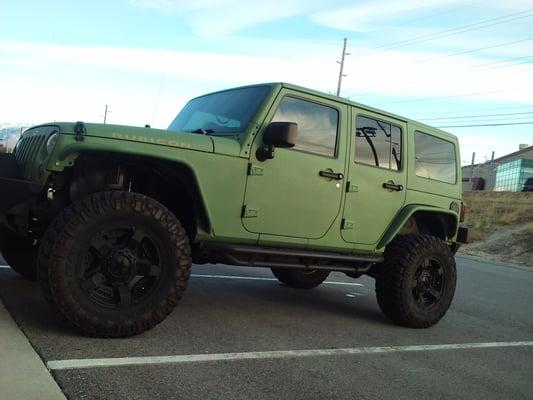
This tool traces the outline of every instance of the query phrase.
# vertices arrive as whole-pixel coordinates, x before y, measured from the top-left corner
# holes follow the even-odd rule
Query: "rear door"
[[[406,197],[407,168],[403,158],[406,153],[406,141],[405,137],[407,130],[406,123],[383,115],[353,108],[352,113],[352,126],[350,134],[350,160],[347,173],[347,193],[344,210],[341,235],[345,241],[367,245],[372,245],[376,244],[403,205]]]

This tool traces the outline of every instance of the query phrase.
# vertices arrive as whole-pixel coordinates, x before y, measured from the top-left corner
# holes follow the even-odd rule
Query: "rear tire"
[[[6,234],[2,238],[1,246],[0,250],[4,258],[10,267],[19,274],[29,280],[34,281],[37,277],[37,247],[34,240],[32,238],[24,236],[15,236]]]
[[[271,268],[273,274],[279,281],[292,288],[305,289],[310,289],[318,286],[326,280],[329,274],[329,271],[323,270],[301,270],[293,269],[275,268]]]
[[[449,247],[441,240],[433,236],[411,234],[403,236],[399,236],[387,246],[385,253],[385,260],[379,267],[376,279],[376,292],[378,303],[383,313],[391,320],[400,325],[415,328],[425,328],[435,325],[446,313],[452,301],[456,285],[456,267],[453,255]]]
[[[123,337],[138,334],[153,327],[166,318],[176,306],[186,288],[190,276],[191,252],[186,232],[173,214],[161,204],[141,194],[115,191],[93,194],[74,203],[63,211],[50,226],[42,238],[38,261],[39,280],[46,299],[65,317],[72,327],[84,334],[102,337]]]

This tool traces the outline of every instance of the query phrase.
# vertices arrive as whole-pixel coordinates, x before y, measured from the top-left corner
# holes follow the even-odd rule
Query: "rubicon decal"
[[[174,147],[187,148],[191,149],[194,147],[189,143],[180,141],[163,139],[164,138],[156,138],[148,136],[132,135],[128,134],[116,133],[112,133],[112,137],[117,139],[142,142],[143,143],[149,143]]]

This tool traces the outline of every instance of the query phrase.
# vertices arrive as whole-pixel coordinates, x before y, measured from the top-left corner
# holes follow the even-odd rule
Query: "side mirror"
[[[291,122],[272,122],[266,129],[263,137],[263,141],[265,145],[272,145],[272,146],[285,148],[290,147],[294,147],[296,143],[297,129],[297,123]]]
[[[297,131],[297,124],[293,122],[271,122],[265,130],[263,137],[263,142],[265,146],[258,149],[256,153],[256,156],[259,161],[263,161],[274,158],[274,147],[287,148],[294,147],[296,143]]]

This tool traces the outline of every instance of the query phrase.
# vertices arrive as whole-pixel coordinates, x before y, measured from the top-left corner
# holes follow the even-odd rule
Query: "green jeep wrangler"
[[[86,123],[49,123],[33,127],[24,132],[13,153],[0,157],[0,251],[13,269],[28,278],[37,278],[48,302],[76,329],[84,334],[107,337],[136,335],[158,324],[174,309],[186,289],[192,263],[213,263],[270,268],[275,276],[286,286],[309,289],[320,285],[333,270],[355,278],[365,274],[375,278],[378,304],[385,315],[395,323],[414,328],[431,327],[444,316],[453,298],[456,282],[455,251],[467,236],[466,228],[459,227],[462,212],[460,155],[456,137],[426,125],[343,99],[281,82],[240,87],[191,99],[166,130]]]

